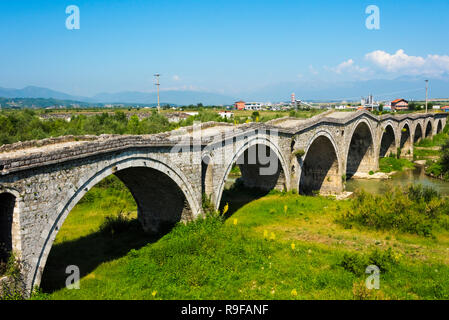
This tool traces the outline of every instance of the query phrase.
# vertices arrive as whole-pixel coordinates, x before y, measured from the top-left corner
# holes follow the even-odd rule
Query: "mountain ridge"
[[[425,79],[418,77],[406,77],[402,76],[395,79],[378,79],[359,81],[326,82],[313,80],[298,82],[283,82],[236,95],[228,95],[217,93],[200,91],[174,90],[161,91],[160,95],[163,104],[169,104],[184,105],[201,103],[205,105],[223,105],[232,104],[237,100],[252,101],[272,102],[279,101],[289,101],[291,93],[295,93],[297,99],[308,101],[323,101],[327,100],[338,101],[356,101],[373,93],[375,100],[384,101],[400,98],[405,98],[411,100],[425,100]],[[90,103],[114,103],[153,104],[157,103],[157,94],[153,92],[125,91],[113,93],[102,92],[90,97],[76,96],[46,88],[34,86],[28,86],[22,89],[4,88],[0,87],[0,97],[9,98],[49,98],[78,101]],[[441,78],[439,79],[430,79],[429,99],[449,97],[449,79]]]

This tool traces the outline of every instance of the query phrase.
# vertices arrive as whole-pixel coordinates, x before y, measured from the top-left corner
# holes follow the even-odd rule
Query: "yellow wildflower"
[[[223,215],[224,215],[228,212],[229,206],[227,202],[223,209],[222,214]]]
[[[294,289],[291,291],[291,295],[293,296],[297,296],[297,292],[296,289]]]

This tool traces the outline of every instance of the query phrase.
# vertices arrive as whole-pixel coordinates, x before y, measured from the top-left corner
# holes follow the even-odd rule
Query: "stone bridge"
[[[343,192],[343,180],[356,174],[377,170],[379,158],[400,152],[402,157],[413,157],[413,142],[440,132],[446,126],[446,115],[442,113],[375,116],[367,112],[329,112],[309,119],[283,118],[264,123],[252,123],[237,126],[225,123],[207,123],[159,134],[138,136],[105,135],[101,136],[63,137],[0,146],[0,243],[4,244],[0,254],[3,259],[11,249],[22,262],[24,279],[28,290],[40,284],[42,274],[55,237],[71,210],[89,190],[104,178],[114,174],[128,187],[138,205],[138,217],[145,231],[154,232],[180,221],[190,221],[202,214],[202,199],[205,194],[219,208],[226,180],[233,166],[239,164],[244,185],[268,190],[272,189],[297,190],[304,195],[318,191],[325,195]]]

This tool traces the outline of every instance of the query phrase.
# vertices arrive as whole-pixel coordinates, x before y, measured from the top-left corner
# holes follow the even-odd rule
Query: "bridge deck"
[[[89,143],[89,141],[70,141],[66,142],[62,142],[40,146],[33,147],[16,150],[11,151],[7,152],[0,152],[0,159],[8,159],[20,157],[25,157],[37,153],[44,153],[56,151],[61,150],[67,150],[67,149],[79,147],[80,145]]]
[[[354,111],[349,112],[343,111],[345,112],[341,112],[335,111],[337,112],[333,112],[327,115],[327,117],[337,119],[343,119],[350,118],[356,114],[358,112]]]

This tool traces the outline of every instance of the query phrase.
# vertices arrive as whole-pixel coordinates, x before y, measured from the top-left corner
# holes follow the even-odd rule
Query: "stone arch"
[[[442,121],[440,118],[437,122],[437,126],[436,133],[440,133],[442,130],[443,129],[442,125]]]
[[[368,121],[362,119],[356,123],[350,136],[351,138],[347,151],[346,164],[346,174],[347,178],[350,178],[358,172],[368,172],[376,168],[376,159],[374,143],[374,134]]]
[[[400,141],[399,145],[400,151],[401,152],[400,156],[411,156],[412,150],[412,146],[413,146],[411,138],[411,133],[410,126],[408,122],[405,122],[400,128]]]
[[[180,220],[191,220],[201,212],[199,203],[195,200],[194,193],[181,171],[175,167],[164,162],[144,156],[128,157],[115,162],[109,162],[92,175],[87,176],[58,213],[55,220],[49,223],[43,233],[44,240],[39,253],[36,264],[33,266],[31,284],[30,289],[40,284],[43,271],[52,246],[57,234],[68,215],[75,206],[90,189],[103,179],[114,174],[126,185],[132,194],[138,206],[138,217],[145,231],[155,232],[158,228],[165,227]],[[159,205],[156,210],[152,210],[152,201],[156,201]]]
[[[21,258],[21,251],[22,245],[21,240],[20,217],[21,205],[20,194],[17,190],[8,188],[0,188],[0,243],[4,243],[4,247],[0,246],[0,260],[1,260],[8,256],[10,251],[14,252],[17,258]]]
[[[394,130],[392,125],[391,124],[387,124],[384,128],[381,138],[379,157],[382,158],[387,156],[392,153],[396,152],[396,139]]]
[[[264,146],[277,157],[278,162],[277,169],[278,169],[276,173],[272,175],[268,175],[264,179],[258,172],[262,166],[259,164],[250,164],[243,167],[239,164],[244,184],[250,187],[255,185],[258,182],[275,187],[278,183],[283,182],[285,189],[290,190],[290,174],[289,174],[287,162],[282,153],[277,146],[268,139],[266,137],[254,136],[243,144],[234,154],[232,158],[227,163],[223,174],[218,181],[219,183],[214,203],[217,209],[219,208],[226,180],[234,164],[243,158],[244,161],[246,156],[245,153],[249,151],[253,151],[252,147]],[[245,182],[245,175],[248,175],[248,178]],[[257,179],[252,183],[251,179]]]
[[[415,127],[413,142],[414,140],[414,143],[418,143],[423,137],[423,133],[421,124],[419,123],[417,123]]]
[[[339,153],[335,143],[331,136],[325,132],[318,132],[312,139],[305,152],[299,183],[299,192],[302,194],[311,194],[314,192],[318,191],[322,194],[338,193],[342,191],[342,177],[340,173],[340,168]]]
[[[428,120],[426,124],[425,131],[425,136],[426,138],[430,138],[431,137],[433,133],[433,129],[431,120]]]
[[[16,197],[12,193],[6,192],[2,192],[0,195],[0,262],[5,262],[8,258],[10,253],[13,249],[13,225],[14,209],[16,205]]]

